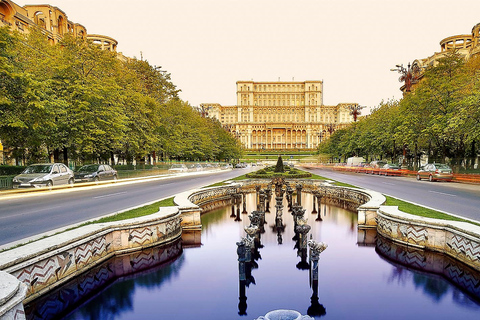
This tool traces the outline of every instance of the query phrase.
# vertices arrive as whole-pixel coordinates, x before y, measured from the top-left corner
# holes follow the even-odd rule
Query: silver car
[[[15,176],[12,182],[14,188],[24,188],[33,187],[37,188],[42,187],[49,187],[67,184],[73,186],[74,182],[74,172],[62,163],[47,163],[45,164],[34,164],[29,166],[19,175]]]

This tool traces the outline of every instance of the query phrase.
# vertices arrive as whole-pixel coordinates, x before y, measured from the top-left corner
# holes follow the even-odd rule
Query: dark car
[[[75,182],[95,182],[109,180],[117,180],[118,176],[117,175],[117,171],[110,166],[105,164],[92,164],[88,165],[83,165],[75,174]]]
[[[439,180],[452,181],[453,177],[452,169],[448,165],[444,164],[432,163],[434,164],[426,164],[423,168],[418,171],[416,176],[417,180],[426,179],[432,182]]]
[[[72,170],[62,163],[44,163],[42,164],[34,164],[29,166],[19,175],[15,176],[12,182],[13,188],[34,187],[36,188],[41,187],[49,187],[66,184],[73,185],[74,181],[74,175]]]

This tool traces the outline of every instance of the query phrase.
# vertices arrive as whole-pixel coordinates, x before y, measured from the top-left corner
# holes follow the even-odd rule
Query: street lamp
[[[396,68],[390,69],[390,71],[396,71],[400,73],[401,75],[399,79],[399,82],[404,82],[405,84],[405,92],[410,92],[411,90],[412,85],[418,83],[419,78],[420,80],[421,74],[420,67],[416,64],[412,65],[411,66],[409,62],[407,68],[403,67],[403,64],[399,65],[396,65]]]
[[[354,119],[354,123],[355,122],[357,121],[357,117],[361,114],[361,109],[365,108],[364,106],[360,106],[360,105],[355,104],[353,105],[348,105],[348,107],[350,110],[350,115],[353,115]]]
[[[324,129],[323,131],[319,131],[317,135],[318,135],[319,139],[319,144],[321,144],[322,140],[322,139],[325,135],[326,131]]]
[[[327,130],[330,134],[331,135],[335,130],[335,125],[333,124],[328,124],[327,126]]]

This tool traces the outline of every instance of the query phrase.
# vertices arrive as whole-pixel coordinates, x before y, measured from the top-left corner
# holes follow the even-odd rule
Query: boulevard
[[[133,183],[121,183],[97,186],[50,191],[46,190],[27,194],[11,196],[0,196],[0,246],[47,232],[113,213],[150,202],[169,197],[181,192],[230,179],[258,169],[252,166],[247,169],[240,169],[197,175],[180,175],[176,177],[147,179]],[[339,172],[322,169],[308,169],[308,171],[330,179],[376,191],[435,209],[470,219],[480,221],[480,190],[479,186],[454,183],[434,183],[401,177],[389,177]]]
[[[0,246],[9,243],[67,226],[100,217],[130,208],[173,196],[178,193],[191,189],[202,187],[232,178],[256,170],[254,166],[244,169],[238,169],[216,172],[203,172],[199,174],[183,174],[173,177],[154,178],[128,183],[121,182],[89,187],[82,187],[70,189],[38,191],[20,195],[0,194]]]
[[[376,175],[354,173],[333,171],[329,169],[313,168],[304,170],[324,177],[363,188],[372,190],[410,202],[455,215],[465,218],[480,221],[480,185],[449,182],[430,182],[426,180],[418,181],[413,178],[405,177],[388,177]]]

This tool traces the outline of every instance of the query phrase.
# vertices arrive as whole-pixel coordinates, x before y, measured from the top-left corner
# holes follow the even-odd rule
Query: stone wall
[[[409,268],[419,270],[423,272],[427,271],[444,277],[474,297],[480,298],[480,271],[466,266],[461,262],[444,254],[432,251],[419,249],[414,247],[401,244],[384,238],[380,234],[376,238],[376,251],[381,255],[393,263],[400,264]]]
[[[173,242],[163,245],[151,247],[137,252],[116,256],[72,279],[58,288],[53,290],[47,294],[25,305],[25,313],[28,319],[54,319],[54,317],[60,317],[70,310],[96,293],[107,287],[117,279],[133,274],[154,268],[160,268],[170,261],[173,261],[181,255],[183,245],[179,238]],[[128,292],[121,295],[109,297],[111,305],[121,305],[124,300],[124,294],[128,296]],[[136,288],[130,288],[132,291]]]
[[[180,238],[182,230],[180,225],[181,219],[178,207],[163,208],[156,214],[143,217],[116,222],[89,225],[69,231],[0,253],[0,270],[10,273],[28,288],[25,301],[29,301],[75,277],[85,271],[118,254],[131,252],[154,246]]]
[[[426,218],[413,215],[398,210],[398,207],[385,206],[381,206],[378,211],[377,220],[377,232],[385,237],[406,245],[418,248],[431,250],[444,253],[456,259],[477,270],[480,270],[480,227],[469,223]]]

